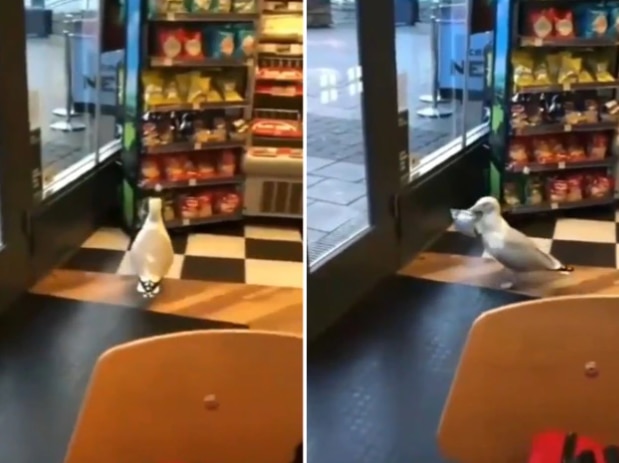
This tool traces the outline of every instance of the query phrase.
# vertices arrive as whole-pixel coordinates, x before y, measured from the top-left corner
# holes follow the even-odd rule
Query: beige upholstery
[[[607,296],[583,296],[545,299],[511,305],[484,314],[476,320],[469,334],[444,410],[438,433],[439,446],[444,456],[457,463],[524,463],[526,459],[532,435],[542,430],[553,429],[579,432],[599,439],[604,443],[619,443],[619,298]],[[589,362],[596,362],[598,375],[587,374],[585,366]]]
[[[104,353],[97,362],[65,462],[70,463],[240,463],[290,463],[293,459],[295,447],[301,443],[303,434],[303,341],[299,336],[253,331],[213,331],[188,332],[150,338],[118,346]]]

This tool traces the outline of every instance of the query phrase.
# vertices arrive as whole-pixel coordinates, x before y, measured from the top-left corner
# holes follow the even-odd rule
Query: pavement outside
[[[354,21],[335,21],[333,28],[307,30],[307,154],[308,240],[310,264],[348,240],[369,225],[365,162],[366,155],[362,122],[361,94],[362,88],[358,66],[357,31]],[[468,130],[482,123],[481,102],[470,102],[464,112],[460,102],[445,104],[454,111],[452,117],[441,119],[428,119],[417,116],[416,111],[428,105],[419,101],[420,96],[431,92],[432,75],[430,49],[430,31],[428,23],[396,28],[396,54],[398,74],[406,73],[406,99],[409,111],[409,151],[414,158],[420,159],[432,153],[462,134],[462,117],[466,118],[465,125]]]
[[[52,114],[53,109],[64,108],[66,104],[67,87],[64,56],[64,42],[62,37],[52,36],[48,38],[27,38],[27,65],[28,87],[30,91],[37,91],[39,95],[39,109],[41,128],[42,149],[41,158],[44,180],[46,184],[52,180],[54,176],[95,151],[95,116],[86,114],[74,119],[86,124],[86,130],[78,132],[64,132],[51,130],[50,124],[63,119]],[[101,116],[99,127],[99,145],[102,146],[114,139],[114,122],[111,116]]]

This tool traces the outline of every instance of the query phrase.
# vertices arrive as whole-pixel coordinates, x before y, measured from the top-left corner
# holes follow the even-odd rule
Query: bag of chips
[[[474,237],[478,236],[476,229],[476,225],[480,218],[481,217],[467,210],[451,209],[451,214],[453,221],[453,225],[456,230],[457,231],[467,236]]]

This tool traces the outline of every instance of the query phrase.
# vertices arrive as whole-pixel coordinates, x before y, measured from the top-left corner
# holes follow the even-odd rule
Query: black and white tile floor
[[[168,278],[249,284],[269,286],[303,288],[303,247],[300,227],[289,228],[259,225],[245,225],[241,223],[214,225],[202,233],[186,234],[171,234],[175,253],[173,266],[167,276]],[[80,250],[60,267],[64,269],[127,275],[134,274],[128,254],[130,239],[124,231],[116,228],[101,228],[84,242]]]
[[[520,230],[535,241],[541,249],[549,252],[567,265],[613,268],[619,268],[619,211],[615,211],[609,208],[591,210],[573,211],[559,216],[537,216],[524,218],[512,224],[516,228]],[[477,257],[484,256],[481,240],[467,237],[450,229],[433,244],[427,251]]]

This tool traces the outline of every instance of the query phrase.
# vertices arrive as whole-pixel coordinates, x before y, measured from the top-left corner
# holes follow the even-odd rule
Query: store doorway
[[[0,73],[0,159],[0,313],[28,288],[30,274],[28,239],[28,210],[32,200],[32,184],[35,179],[30,176],[29,163],[32,143],[38,144],[37,136],[30,137],[25,55],[24,51],[25,35],[24,6],[17,2],[10,2],[4,8],[0,20],[0,43],[13,45],[4,47],[0,57],[0,68],[11,71]]]
[[[307,125],[307,160],[308,296],[308,333],[311,337],[324,330],[374,286],[382,278],[397,270],[398,260],[397,255],[398,245],[396,212],[392,207],[400,186],[400,171],[399,154],[403,152],[398,133],[398,113],[394,31],[395,4],[379,3],[371,0],[348,2],[347,8],[354,8],[353,20],[334,24],[330,29],[309,29],[307,41],[308,80]]]

